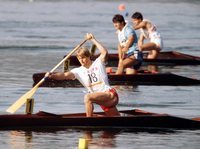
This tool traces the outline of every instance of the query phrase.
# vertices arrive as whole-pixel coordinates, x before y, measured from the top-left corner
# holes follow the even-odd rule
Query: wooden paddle
[[[22,96],[13,104],[9,107],[6,111],[10,113],[14,113],[25,103],[28,98],[31,98],[41,84],[45,81],[46,77],[45,77],[39,81],[33,88]],[[51,73],[53,72],[66,60],[77,50],[88,40],[86,39],[83,41],[77,46],[63,59],[49,72]]]
[[[95,53],[96,52],[96,48],[97,48],[95,44],[93,44],[90,50],[91,55],[92,57]]]

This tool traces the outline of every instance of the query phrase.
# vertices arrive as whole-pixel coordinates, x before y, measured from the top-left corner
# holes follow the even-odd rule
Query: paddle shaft
[[[83,41],[77,46],[65,57],[51,70],[50,69],[50,73],[54,72],[61,64],[65,61],[76,51],[88,40],[86,39]],[[45,80],[47,78],[45,77],[39,81],[35,86],[39,87]]]
[[[6,110],[7,112],[14,113],[25,103],[28,98],[31,98],[41,84],[45,81],[46,77],[43,78],[30,90],[22,96],[13,104]],[[51,73],[53,72],[65,61],[77,50],[88,40],[86,39],[84,40],[77,46],[64,58],[49,72]]]
[[[82,44],[80,44],[76,47],[63,59],[50,71],[52,73],[53,72],[65,61],[76,51],[88,40],[86,38],[85,40],[80,43]]]

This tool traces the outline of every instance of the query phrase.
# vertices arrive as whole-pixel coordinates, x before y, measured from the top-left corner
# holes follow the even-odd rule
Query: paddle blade
[[[25,103],[28,98],[31,98],[36,91],[39,86],[45,81],[45,77],[41,80],[40,81],[40,82],[33,87],[35,88],[33,88],[25,94],[13,104],[9,107],[6,111],[10,113],[14,113]],[[76,47],[63,59],[49,72],[53,72],[65,61],[77,50],[88,40],[86,39],[84,39],[84,41]]]
[[[14,103],[9,107],[6,111],[10,113],[15,113],[25,102],[26,104],[27,99],[32,97],[33,95],[36,91],[38,87],[37,85],[36,87],[32,88],[32,89],[22,96]]]
[[[93,44],[90,50],[92,56],[93,55],[94,55],[96,51],[96,47],[97,49],[96,45]]]

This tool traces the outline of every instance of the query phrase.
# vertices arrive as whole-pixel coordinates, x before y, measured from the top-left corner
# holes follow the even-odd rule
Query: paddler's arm
[[[124,53],[128,51],[129,49],[133,44],[134,40],[134,36],[132,34],[130,37],[129,35],[128,42],[127,41],[126,45],[123,49],[122,47],[122,50]]]
[[[122,47],[119,43],[118,46],[118,53],[119,61],[122,61],[124,58],[124,52],[122,51]]]
[[[47,72],[45,75],[45,77],[47,77],[51,79],[60,80],[71,80],[75,79],[75,75],[71,72],[64,72],[66,73],[61,72],[51,73]]]
[[[134,30],[137,30],[141,28],[146,28],[147,22],[145,21],[143,21],[137,25],[135,25],[133,26]]]
[[[87,39],[92,41],[94,45],[95,44],[97,48],[98,50],[99,48],[100,53],[100,57],[101,61],[105,63],[106,61],[107,63],[108,51],[102,44],[101,45],[99,41],[97,41],[93,34],[89,33],[87,33],[86,37]]]
[[[142,48],[141,48],[143,44],[145,38],[143,34],[141,32],[138,42],[138,47],[141,52],[142,50]]]

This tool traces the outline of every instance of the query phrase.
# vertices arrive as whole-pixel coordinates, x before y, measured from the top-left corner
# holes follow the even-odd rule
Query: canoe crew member
[[[158,31],[156,26],[149,20],[143,19],[143,15],[139,12],[135,12],[132,16],[133,28],[136,30],[140,29],[141,34],[140,35],[138,43],[139,50],[142,51],[148,51],[149,53],[147,57],[149,59],[155,59],[163,47],[163,42],[160,33]],[[144,41],[145,39],[147,39],[150,41],[146,43],[144,43]]]
[[[108,80],[108,78],[105,65],[107,61],[108,53],[107,49],[100,44],[96,39],[93,34],[89,33],[86,34],[86,39],[92,41],[92,43],[96,45],[100,52],[100,56],[93,62],[90,58],[90,53],[88,49],[84,47],[81,47],[77,52],[77,57],[81,65],[80,67],[76,68],[74,68],[70,71],[63,73],[59,72],[50,74],[48,73],[45,75],[49,77],[56,80],[60,80],[71,79],[71,80],[78,79],[83,86],[88,90],[88,93],[84,96],[84,100],[86,111],[86,116],[89,117],[93,116],[93,112],[94,108],[93,104],[95,103],[101,106],[107,116],[118,116],[120,115],[116,107],[118,103],[118,95],[115,89],[110,87]]]
[[[119,58],[118,67],[116,73],[117,74],[123,74],[124,70],[126,71],[126,74],[136,74],[138,69],[140,68],[142,61],[142,54],[137,47],[137,43],[138,41],[137,36],[135,32],[131,26],[125,21],[123,16],[119,14],[116,14],[112,19],[114,27],[117,31],[119,44],[118,45],[118,54]]]

